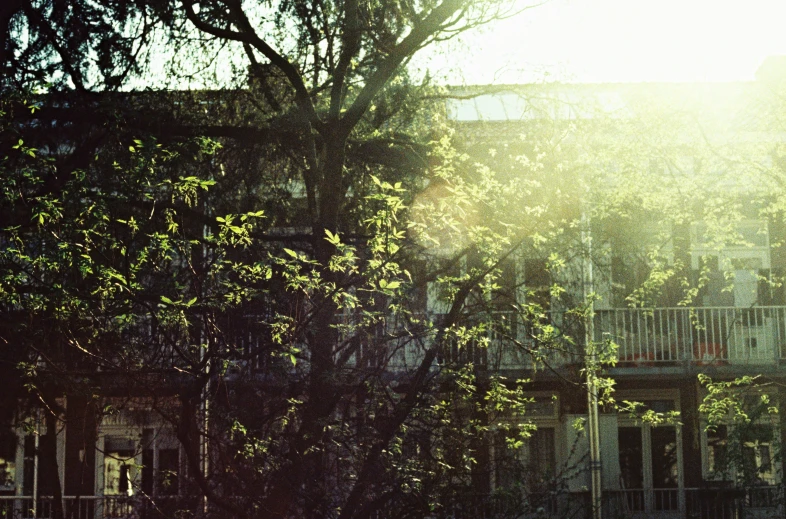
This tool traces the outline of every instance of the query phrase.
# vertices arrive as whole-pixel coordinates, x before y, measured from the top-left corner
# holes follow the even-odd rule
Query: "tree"
[[[189,476],[212,509],[237,516],[370,516],[396,505],[416,516],[433,512],[447,492],[461,492],[473,455],[472,441],[485,426],[474,416],[465,425],[434,434],[467,397],[481,394],[466,372],[439,379],[432,368],[446,342],[469,342],[482,328],[456,327],[478,280],[494,273],[494,263],[447,281],[453,291],[451,308],[434,323],[419,316],[417,305],[435,271],[420,266],[401,220],[404,188],[421,186],[434,122],[422,115],[425,86],[412,85],[403,68],[420,48],[515,11],[512,3],[451,1],[420,3],[282,2],[249,8],[240,2],[123,2],[104,5],[12,2],[3,7],[4,169],[4,304],[11,309],[3,340],[20,348],[9,352],[9,365],[25,366],[23,380],[33,399],[42,401],[53,424],[64,416],[57,397],[80,393],[105,414],[124,404],[99,405],[112,395],[139,399],[139,384],[165,383],[166,391],[149,393],[149,405],[173,424],[188,456]],[[191,63],[219,58],[223,47],[246,53],[241,82],[252,81],[249,90],[138,95],[114,92],[152,75],[156,36],[183,47]],[[392,358],[405,357],[394,387],[388,380]],[[233,325],[232,315],[253,314],[252,324]],[[453,388],[459,393],[445,404],[438,395]],[[260,339],[252,348],[238,338],[250,334]],[[412,462],[406,460],[413,449],[429,453]],[[464,255],[463,248],[451,250],[453,265]],[[447,440],[466,447],[444,452]],[[463,205],[475,194],[463,187]],[[227,382],[239,365],[242,377]],[[407,347],[422,351],[406,357]],[[276,28],[294,28],[293,36]]]
[[[2,328],[8,371],[20,378],[31,400],[42,402],[53,427],[65,418],[58,397],[82,397],[98,421],[141,400],[172,426],[186,453],[188,470],[181,483],[208,502],[200,511],[239,517],[454,516],[488,509],[464,498],[470,491],[491,494],[489,468],[496,461],[517,465],[498,453],[502,446],[521,449],[533,430],[526,411],[538,403],[526,394],[527,382],[495,373],[495,368],[515,362],[560,375],[573,408],[586,408],[584,336],[593,313],[580,273],[593,261],[600,281],[614,260],[635,263],[637,275],[608,284],[608,294],[641,309],[669,297],[687,308],[700,297],[710,275],[694,276],[688,244],[647,229],[648,222],[663,217],[683,233],[696,220],[710,221],[717,240],[746,241],[731,229],[745,213],[719,211],[739,201],[715,178],[671,183],[690,134],[691,153],[736,173],[740,165],[702,144],[688,118],[651,112],[648,98],[632,105],[641,112],[622,121],[598,109],[585,119],[561,117],[567,103],[536,89],[520,96],[535,115],[503,127],[452,128],[442,117],[446,94],[408,77],[404,66],[421,47],[507,14],[508,2],[436,2],[269,2],[255,8],[237,1],[211,2],[9,3],[3,9],[3,98],[2,303],[7,307]],[[537,512],[534,499],[544,480],[497,485],[498,515]],[[128,92],[131,86],[166,83],[211,86],[188,91]],[[544,484],[559,493],[581,460],[573,458]],[[642,361],[618,352],[609,337],[600,337],[604,363]],[[510,274],[524,262],[529,279]]]

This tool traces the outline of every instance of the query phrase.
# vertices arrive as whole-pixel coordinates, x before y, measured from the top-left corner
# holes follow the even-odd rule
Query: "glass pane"
[[[16,461],[17,439],[16,435],[10,430],[0,431],[0,488],[13,488],[16,478]]]
[[[159,494],[173,495],[178,494],[179,453],[178,449],[160,449],[158,455],[158,486],[157,490]]]
[[[618,428],[619,455],[622,490],[633,489],[642,489],[644,485],[643,478],[642,433],[640,427],[622,427]]]
[[[678,471],[677,454],[676,431],[674,427],[653,427],[651,430],[651,437],[652,449],[651,454],[653,477],[653,488],[677,488],[678,484]]]
[[[136,454],[136,442],[130,438],[114,436],[107,436],[104,443],[105,447],[104,456],[104,495],[125,495],[130,496],[134,494],[138,468],[135,458]]]
[[[556,463],[555,432],[554,428],[548,427],[542,427],[535,430],[520,448],[514,449],[507,444],[504,433],[498,434],[495,440],[495,483],[498,488],[517,488],[530,493],[541,492],[550,489],[555,472]]]
[[[760,467],[760,472],[764,473],[768,473],[772,471],[772,456],[769,445],[763,444],[758,447],[759,451],[758,455]]]
[[[148,495],[153,495],[153,476],[154,454],[153,449],[144,449],[142,453],[141,485],[142,492]]]
[[[655,412],[660,413],[667,413],[675,410],[674,400],[668,399],[663,399],[659,400],[642,400],[642,405],[643,403],[645,409],[649,409]]]
[[[727,456],[728,442],[727,437],[728,433],[726,425],[720,425],[715,428],[715,430],[707,432],[708,447],[707,452],[707,462],[708,472],[715,477],[721,477],[727,480],[730,469]]]

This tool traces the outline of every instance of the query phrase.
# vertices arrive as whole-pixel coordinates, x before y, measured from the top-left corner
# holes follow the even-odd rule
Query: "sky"
[[[438,78],[452,84],[476,84],[532,82],[546,79],[583,82],[698,81],[727,81],[752,80],[759,65],[768,55],[786,55],[786,0],[551,0],[513,18],[497,23],[484,32],[476,31],[462,39],[458,47],[435,49],[417,65],[427,64]]]

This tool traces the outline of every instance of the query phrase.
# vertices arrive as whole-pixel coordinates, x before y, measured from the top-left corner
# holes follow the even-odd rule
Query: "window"
[[[147,428],[110,426],[99,436],[96,464],[97,469],[96,488],[97,495],[114,496],[133,496],[142,493],[146,495],[176,495],[180,493],[181,453],[178,442],[170,430],[162,428]]]
[[[499,492],[527,496],[531,505],[552,490],[557,472],[557,462],[556,447],[558,439],[557,432],[559,413],[559,401],[551,395],[543,394],[531,395],[533,400],[527,407],[523,422],[535,424],[536,429],[529,431],[529,436],[525,438],[521,435],[523,426],[516,426],[516,417],[505,417],[509,427],[502,427],[492,437],[492,488]],[[547,500],[537,506],[547,507]]]
[[[521,492],[527,494],[534,494],[546,492],[551,488],[556,471],[555,427],[539,427],[518,447],[511,446],[519,439],[518,431],[499,431],[495,437],[494,446],[494,487],[499,490],[511,492]]]
[[[707,432],[707,452],[706,456],[707,462],[707,472],[714,479],[727,480],[728,460],[727,462],[728,450],[728,431],[726,425],[721,425],[712,430]]]
[[[771,486],[776,484],[775,466],[773,442],[774,437],[772,425],[753,424],[744,426],[740,434],[742,457],[741,472],[738,476],[746,486],[755,486],[766,485]]]
[[[10,429],[0,430],[0,491],[7,490],[14,490],[16,479],[16,461],[18,442],[16,434]]]
[[[759,276],[767,277],[771,267],[767,221],[745,220],[737,222],[713,222],[713,226],[703,223],[694,223],[691,228],[691,259],[692,269],[698,274],[701,270],[707,273],[709,280],[702,291],[703,306],[734,306],[747,309],[757,303],[761,304],[759,290]]]
[[[745,393],[732,396],[743,400],[743,407],[751,420],[749,423],[734,423],[730,415],[727,423],[716,425],[708,431],[706,425],[702,429],[702,444],[703,472],[706,480],[729,481],[745,487],[772,486],[777,485],[780,463],[777,457],[779,432],[777,417],[769,414],[768,410],[770,406],[777,407],[777,403],[763,401],[757,388],[748,388]]]
[[[624,493],[624,504],[627,510],[651,513],[658,511],[675,511],[679,509],[680,491],[683,485],[681,477],[682,457],[680,426],[669,424],[654,426],[629,416],[619,414],[617,436],[619,455],[619,484]],[[644,404],[636,412],[652,411],[666,414],[678,410],[678,392],[662,390],[662,397],[652,398],[652,395],[634,392],[626,395],[620,395],[619,400],[630,400]]]
[[[104,446],[104,488],[103,494],[109,496],[133,495],[137,486],[138,472],[139,465],[136,460],[137,442],[133,439],[120,436],[106,436]]]
[[[0,492],[13,492],[19,495],[29,496],[33,494],[35,469],[36,462],[38,478],[37,485],[39,495],[53,495],[57,485],[62,486],[64,473],[65,435],[62,430],[56,433],[48,431],[44,424],[39,424],[36,428],[32,419],[24,426],[17,424],[0,430]]]

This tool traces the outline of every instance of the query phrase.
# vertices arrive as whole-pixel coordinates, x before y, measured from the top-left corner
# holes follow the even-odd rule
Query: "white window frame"
[[[699,243],[699,233],[702,229],[704,222],[694,222],[691,226],[690,242],[691,246],[691,266],[693,270],[698,270],[701,265],[701,258],[708,256],[717,256],[721,268],[728,267],[731,261],[736,260],[756,259],[760,261],[758,269],[771,269],[770,252],[770,244],[768,223],[766,220],[744,219],[736,223],[736,232],[741,234],[743,229],[756,227],[757,231],[763,230],[765,245],[726,245],[721,248],[713,248],[703,242]]]
[[[159,472],[159,453],[161,449],[177,447],[178,452],[178,473],[181,482],[178,486],[178,493],[173,495],[180,495],[183,491],[182,487],[184,463],[184,451],[182,445],[177,441],[173,430],[158,420],[153,419],[150,412],[145,412],[147,418],[146,423],[137,423],[129,417],[129,413],[121,411],[118,417],[112,420],[113,423],[100,425],[96,443],[95,468],[95,495],[110,497],[130,497],[139,495],[142,491],[143,452],[148,449],[153,451],[152,483],[152,495],[157,495],[157,483]],[[127,496],[115,494],[105,494],[105,465],[106,437],[118,437],[133,440],[136,446],[134,453],[134,461],[138,468],[131,482],[133,492]],[[145,430],[152,430],[153,434],[149,444],[145,444]]]
[[[664,427],[673,427],[675,431],[677,462],[677,494],[679,501],[679,510],[685,510],[684,495],[685,484],[684,479],[684,467],[683,450],[682,427],[680,423],[672,424],[652,425],[648,423],[644,423],[637,419],[623,414],[618,414],[618,422],[617,427],[639,427],[642,435],[642,460],[645,512],[653,513],[654,507],[650,501],[653,495],[654,486],[652,472],[652,439],[651,432],[653,428]],[[673,389],[639,390],[621,391],[615,395],[615,399],[619,402],[624,400],[633,402],[660,401],[672,401],[674,405],[674,410],[681,413],[680,398],[680,389],[672,388]]]

